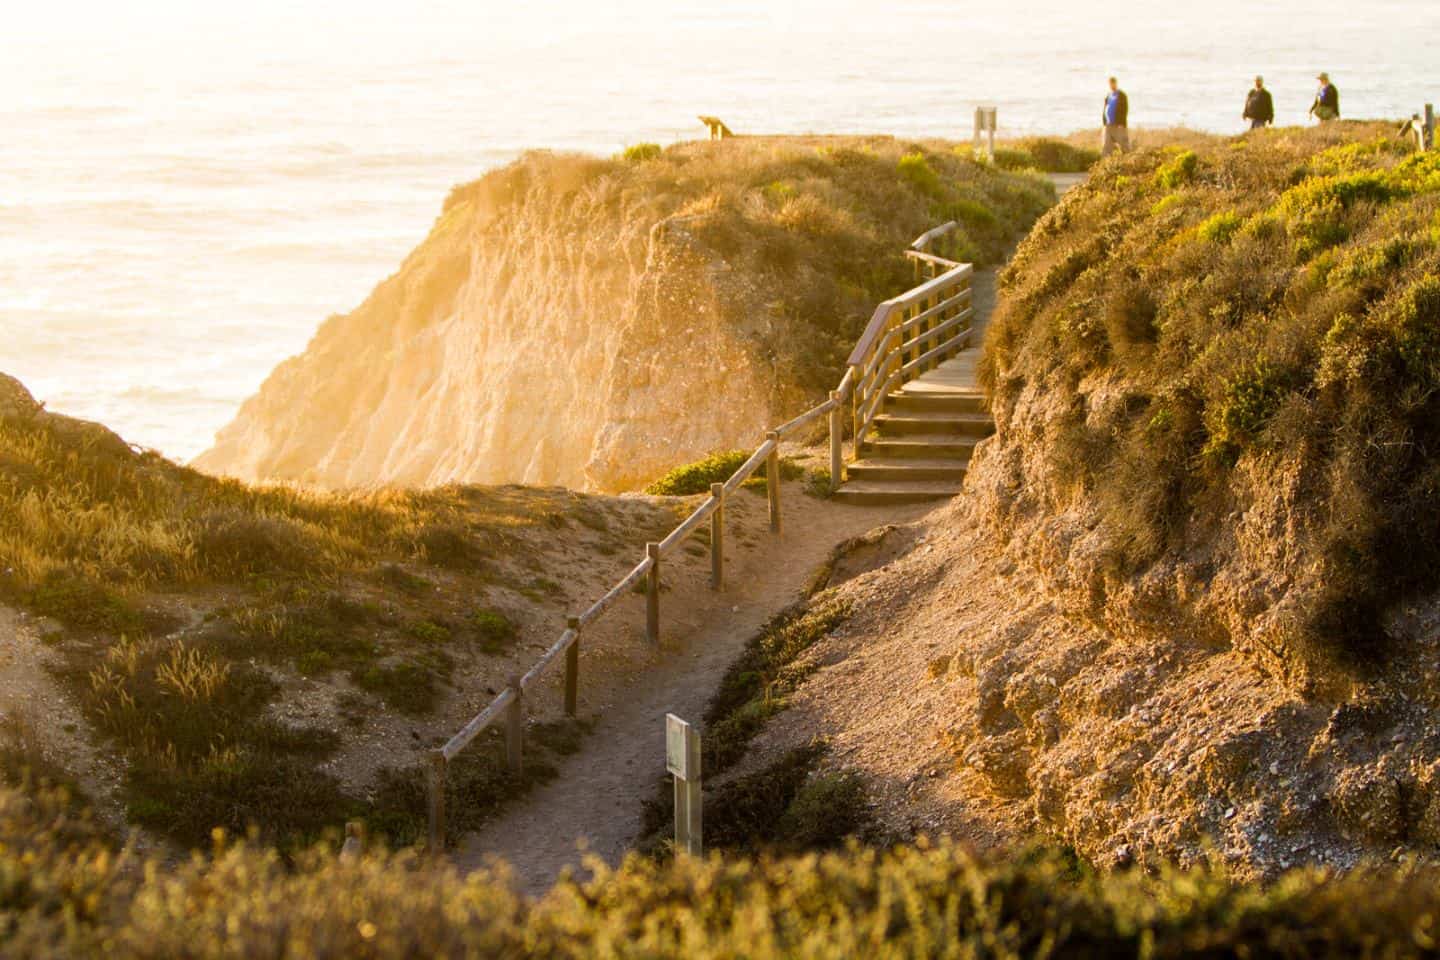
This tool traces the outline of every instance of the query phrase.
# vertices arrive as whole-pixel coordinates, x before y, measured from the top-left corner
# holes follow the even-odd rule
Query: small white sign
[[[691,725],[672,714],[666,714],[666,763],[668,772],[681,779],[691,779],[689,746],[691,735]]]

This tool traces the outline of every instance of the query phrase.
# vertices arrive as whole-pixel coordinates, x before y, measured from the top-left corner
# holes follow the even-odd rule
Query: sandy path
[[[663,771],[663,719],[670,711],[697,723],[724,670],[735,660],[747,640],[772,616],[803,597],[809,578],[838,544],[884,523],[903,522],[925,515],[934,505],[864,508],[830,503],[802,495],[797,485],[786,485],[785,529],[778,539],[765,533],[732,554],[725,590],[718,595],[693,580],[662,596],[662,618],[665,652],[653,666],[610,691],[604,708],[595,714],[596,726],[580,752],[561,763],[558,778],[519,802],[461,845],[456,863],[467,872],[498,856],[512,864],[519,887],[529,894],[543,893],[565,866],[579,866],[580,843],[612,865],[619,862],[637,839],[641,801],[652,796]]]
[[[60,661],[54,648],[40,638],[44,621],[0,604],[0,722],[7,745],[28,747],[44,760],[72,775],[87,795],[98,817],[113,825],[124,825],[124,808],[119,798],[122,766],[108,751],[95,749],[83,732],[86,727],[78,704],[48,671]]]

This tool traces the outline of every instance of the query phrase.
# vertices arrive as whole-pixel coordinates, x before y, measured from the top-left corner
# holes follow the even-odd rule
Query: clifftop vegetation
[[[1069,584],[1097,614],[1132,579],[1150,598],[1190,596],[1203,611],[1202,619],[1302,686],[1374,670],[1393,651],[1386,616],[1398,600],[1440,586],[1440,389],[1440,154],[1419,155],[1381,126],[1331,125],[1196,142],[1193,149],[1143,150],[1107,163],[1040,222],[1006,271],[1004,306],[988,334],[985,375],[997,410],[999,455],[1019,493],[1006,522],[1019,522],[1031,506],[1078,517],[1087,530],[1072,543]]]

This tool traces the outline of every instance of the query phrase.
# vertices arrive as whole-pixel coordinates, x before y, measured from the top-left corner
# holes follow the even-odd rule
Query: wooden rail
[[[429,850],[443,852],[445,840],[447,766],[492,724],[504,720],[507,765],[515,773],[522,769],[526,693],[557,660],[564,658],[564,711],[568,717],[577,715],[579,652],[582,633],[643,582],[646,596],[646,637],[654,648],[660,643],[660,598],[663,561],[709,521],[712,590],[724,589],[725,501],[764,466],[767,483],[770,530],[777,535],[782,530],[779,444],[824,417],[828,417],[831,493],[840,487],[844,471],[843,442],[845,401],[850,400],[856,450],[887,392],[964,346],[969,337],[971,267],[936,256],[930,248],[958,228],[954,221],[923,234],[906,252],[930,278],[906,293],[880,304],[851,356],[845,374],[828,399],[767,433],[766,439],[724,483],[712,484],[708,498],[661,541],[646,544],[645,558],[583,613],[568,618],[566,629],[525,674],[512,677],[501,692],[445,744],[429,753]]]
[[[879,305],[848,359],[854,456],[859,459],[861,444],[891,391],[940,364],[969,345],[973,321],[972,266],[938,255],[932,250],[959,227],[953,220],[917,237],[905,254],[914,262],[918,286]]]

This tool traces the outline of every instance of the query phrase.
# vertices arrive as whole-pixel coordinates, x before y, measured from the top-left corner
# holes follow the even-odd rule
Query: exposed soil
[[[85,793],[97,817],[115,827],[124,824],[124,807],[118,791],[124,766],[114,753],[91,743],[77,704],[47,668],[58,663],[57,651],[43,637],[55,628],[44,620],[0,604],[0,722],[4,722],[9,739],[38,755],[40,760],[68,774]]]

